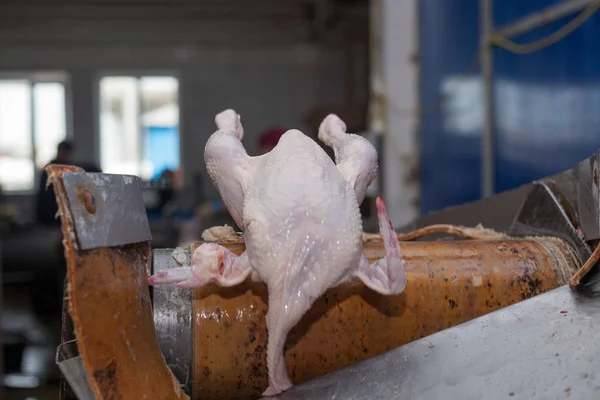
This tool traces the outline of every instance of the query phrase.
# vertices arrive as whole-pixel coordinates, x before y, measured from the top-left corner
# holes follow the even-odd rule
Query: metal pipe
[[[579,263],[572,250],[561,241],[555,239],[531,240],[509,240],[488,241],[404,242],[400,244],[406,261],[409,283],[404,294],[397,296],[382,296],[357,283],[345,284],[329,290],[314,305],[288,336],[285,355],[288,372],[295,383],[304,382],[390,350],[412,341],[563,285],[576,270]],[[224,288],[213,285],[198,289],[193,293],[179,289],[155,288],[153,305],[158,338],[167,364],[179,366],[174,372],[194,399],[257,398],[267,386],[266,342],[267,336],[265,317],[267,310],[267,290],[264,284],[248,281],[236,287]],[[153,264],[154,272],[169,267],[172,250],[155,250]],[[365,255],[372,261],[384,257],[385,251],[381,242],[367,242],[364,246]],[[222,244],[238,255],[245,250],[243,243]],[[192,376],[179,374],[190,371]]]
[[[503,36],[507,38],[515,37],[555,21],[561,18],[568,16],[585,8],[596,0],[565,0],[557,4],[552,5],[540,11],[532,13],[500,28],[496,29],[495,33]]]
[[[494,104],[493,81],[493,48],[490,42],[491,36],[493,33],[493,13],[492,9],[493,5],[492,0],[480,0],[481,16],[481,69],[483,84],[484,116],[484,122],[482,140],[481,165],[481,189],[482,197],[486,197],[492,195],[495,190],[495,168],[494,145]]]

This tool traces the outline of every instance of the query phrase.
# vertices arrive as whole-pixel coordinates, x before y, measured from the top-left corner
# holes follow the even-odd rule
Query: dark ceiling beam
[[[241,47],[252,44],[261,45],[306,42],[311,36],[311,18],[298,0],[277,0],[281,5],[267,9],[243,7],[231,12],[224,12],[221,6],[209,7],[202,1],[202,6],[194,5],[178,7],[161,5],[151,6],[80,6],[57,7],[44,5],[24,7],[6,3],[13,0],[1,0],[0,5],[0,45],[10,46],[58,43],[77,46],[86,43],[94,45],[176,45],[209,46],[214,44]],[[345,36],[366,33],[369,12],[364,5],[335,6],[334,12],[335,24],[328,27],[318,42],[338,42]],[[258,0],[262,5],[276,0]],[[223,0],[226,4],[232,4],[232,0]],[[183,0],[171,0],[176,3]]]
[[[0,22],[31,22],[42,23],[46,21],[77,19],[81,21],[101,20],[110,21],[114,20],[143,21],[180,21],[184,20],[205,21],[213,21],[217,20],[228,21],[276,19],[282,21],[305,21],[310,24],[310,16],[307,12],[307,8],[299,6],[285,7],[250,8],[242,7],[229,9],[216,7],[155,5],[139,7],[122,5],[118,6],[25,6],[0,4]],[[335,8],[335,18],[347,19],[367,18],[367,7]],[[322,17],[327,18],[331,13],[327,12]]]

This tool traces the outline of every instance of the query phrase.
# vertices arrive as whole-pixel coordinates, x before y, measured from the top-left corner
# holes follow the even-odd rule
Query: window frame
[[[40,83],[60,83],[64,85],[65,93],[65,136],[64,140],[73,140],[73,129],[72,94],[71,77],[67,70],[33,70],[11,71],[4,71],[0,70],[0,80],[23,80],[28,82],[30,89],[29,101],[31,112],[30,128],[31,144],[31,159],[34,164],[34,175],[31,189],[27,190],[9,190],[3,189],[3,194],[8,197],[29,196],[37,193],[41,172],[36,163],[35,134],[35,121],[36,117],[35,113],[34,86]]]
[[[144,146],[144,136],[143,127],[141,121],[141,102],[142,102],[139,84],[140,79],[146,77],[169,77],[177,79],[178,83],[178,101],[179,121],[178,125],[179,139],[179,161],[180,169],[184,164],[184,155],[182,127],[183,116],[182,109],[182,75],[179,70],[169,69],[116,69],[112,70],[104,70],[96,73],[94,80],[94,114],[96,134],[95,137],[96,158],[99,162],[100,167],[104,172],[104,167],[102,166],[101,133],[101,79],[109,77],[123,77],[134,78],[138,81],[137,90],[138,112],[137,118],[138,132],[140,136],[140,146],[142,150]],[[140,180],[145,180],[141,176]]]

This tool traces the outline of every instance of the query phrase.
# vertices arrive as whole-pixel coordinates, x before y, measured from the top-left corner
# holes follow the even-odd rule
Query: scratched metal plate
[[[152,240],[139,178],[134,176],[112,174],[77,172],[63,174],[62,179],[70,205],[78,242],[81,249],[86,250],[97,248],[118,246]]]

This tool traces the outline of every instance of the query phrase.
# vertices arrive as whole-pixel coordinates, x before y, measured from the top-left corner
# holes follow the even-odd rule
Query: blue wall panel
[[[567,169],[600,148],[600,50],[597,40],[600,36],[600,12],[590,18],[585,24],[558,43],[530,55],[517,55],[498,48],[494,50],[494,80],[496,121],[496,191],[508,190],[535,179]],[[423,165],[421,200],[422,213],[478,199],[480,191],[480,151],[482,124],[481,82],[478,68],[462,79],[452,81],[464,71],[476,52],[479,39],[479,0],[422,0],[421,5],[421,101],[426,104],[436,99],[446,86],[450,88],[440,107],[422,118],[421,154]],[[494,8],[496,26],[501,26],[556,2],[537,0],[496,0]],[[529,43],[555,31],[574,17],[571,16],[513,39],[520,43]]]

